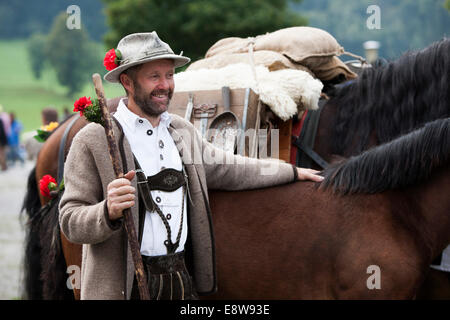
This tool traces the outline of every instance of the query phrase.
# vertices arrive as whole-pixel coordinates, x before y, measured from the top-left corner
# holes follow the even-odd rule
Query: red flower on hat
[[[88,106],[92,105],[91,98],[89,97],[81,97],[74,103],[74,107],[73,111],[76,112],[80,112],[80,115],[83,116],[83,113]]]
[[[45,197],[51,198],[50,191],[58,190],[57,189],[57,183],[55,179],[50,175],[44,175],[40,181],[39,183],[40,189],[41,194]]]
[[[105,57],[103,63],[105,67],[108,71],[110,71],[118,67],[119,63],[119,61],[121,58],[121,54],[119,50],[111,49],[105,54]]]

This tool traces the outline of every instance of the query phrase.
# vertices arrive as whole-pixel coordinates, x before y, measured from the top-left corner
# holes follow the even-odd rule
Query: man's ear
[[[132,93],[134,92],[134,89],[133,82],[129,76],[127,74],[123,73],[121,75],[120,73],[119,79],[123,87],[124,87],[127,92]]]

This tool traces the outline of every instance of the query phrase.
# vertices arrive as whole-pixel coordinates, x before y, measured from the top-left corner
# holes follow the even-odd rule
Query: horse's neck
[[[437,170],[430,179],[417,185],[410,190],[407,191],[409,199],[416,204],[423,218],[425,224],[424,229],[428,233],[427,236],[431,243],[434,257],[440,253],[450,242],[450,199],[449,195],[450,191],[450,168],[447,166],[439,170]]]

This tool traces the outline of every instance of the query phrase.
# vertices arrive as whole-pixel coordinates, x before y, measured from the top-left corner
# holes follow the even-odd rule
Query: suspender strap
[[[142,200],[147,210],[147,211],[152,212],[156,210],[156,204],[152,199],[150,191],[151,191],[147,182],[147,178],[141,168],[137,160],[133,155],[135,163],[136,169],[137,186],[138,188],[139,194],[142,198]]]

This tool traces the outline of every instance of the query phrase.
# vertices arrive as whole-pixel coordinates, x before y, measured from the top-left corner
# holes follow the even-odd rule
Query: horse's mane
[[[333,137],[334,153],[340,154],[351,145],[353,149],[353,155],[364,151],[371,135],[374,131],[379,144],[389,141],[418,127],[431,120],[450,116],[450,38],[445,38],[418,52],[407,52],[398,59],[387,64],[365,69],[356,81],[340,86],[328,94],[331,98],[329,103],[339,106],[336,117],[335,131]],[[359,134],[358,145],[352,145],[355,133]]]
[[[361,193],[375,193],[387,190],[406,187],[429,177],[437,169],[450,162],[450,117],[430,122],[423,127],[388,143],[373,148],[357,156],[352,157],[345,161],[330,166],[323,171],[324,179],[320,186],[322,188],[331,188],[335,192],[344,194]]]

